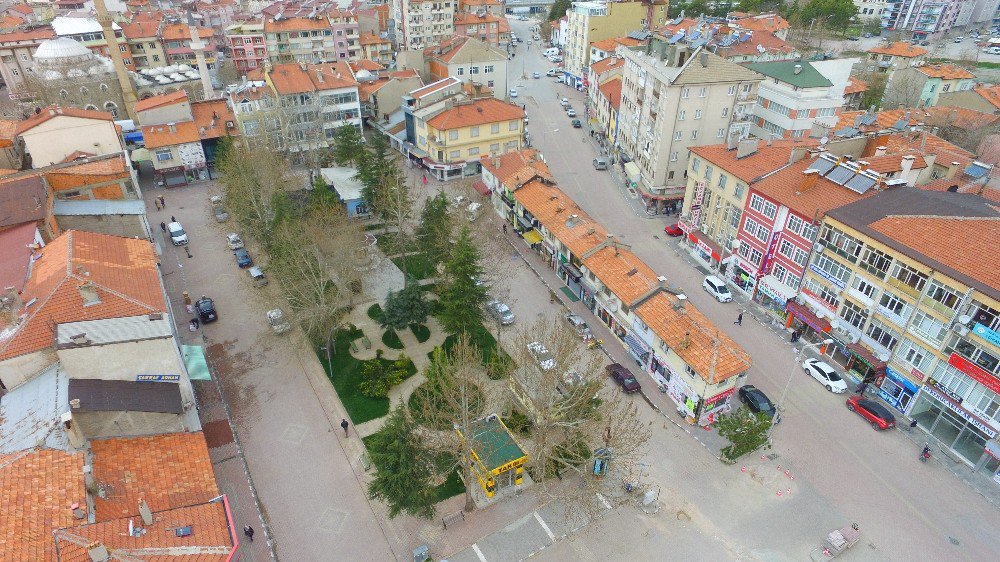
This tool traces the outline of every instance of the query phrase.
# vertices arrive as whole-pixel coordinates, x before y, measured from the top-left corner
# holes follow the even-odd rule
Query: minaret
[[[93,0],[97,14],[97,20],[101,26],[103,35],[107,45],[109,53],[114,65],[116,74],[121,87],[123,99],[128,117],[133,120],[137,119],[134,108],[138,100],[137,95],[127,69],[124,64],[115,34],[112,27],[112,19],[109,15],[103,0]]]
[[[192,13],[188,13],[188,23],[191,36],[191,40],[190,47],[194,52],[204,92],[204,99],[211,99],[215,98],[215,93],[205,58],[204,52],[206,45],[200,38],[195,20]]]

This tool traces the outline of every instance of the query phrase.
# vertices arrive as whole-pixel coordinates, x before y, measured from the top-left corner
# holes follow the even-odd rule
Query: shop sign
[[[705,400],[705,405],[707,406],[716,402],[727,398],[734,393],[735,389],[735,386],[714,396]]]
[[[707,254],[714,257],[717,255],[712,249],[709,245],[699,238],[697,241],[697,245],[698,249]]]
[[[973,415],[961,408],[956,406],[952,400],[937,392],[938,388],[925,385],[924,390],[932,396],[948,406],[954,412],[980,430],[987,434],[991,439],[996,436],[996,431],[989,426],[977,417]]]
[[[809,264],[810,270],[841,289],[843,289],[846,287],[845,283],[834,277],[825,271],[821,268],[812,263]]]
[[[986,340],[996,346],[1000,347],[1000,333],[993,330],[978,322],[973,326],[973,332],[980,337]]]
[[[525,457],[521,457],[521,458],[511,461],[491,471],[493,474],[497,475],[512,469],[523,465],[526,459]]]
[[[699,223],[699,220],[701,212],[701,206],[703,201],[706,184],[703,180],[696,183],[696,188],[695,195],[691,209],[691,225],[696,228]]]
[[[769,271],[770,266],[773,258],[776,245],[778,238],[781,233],[781,230],[775,230],[772,235],[766,252],[757,275],[759,277],[766,275]]]
[[[768,297],[772,299],[782,305],[786,304],[786,299],[782,296],[775,290],[762,278],[758,282],[757,287],[759,291],[763,293]]]
[[[899,373],[889,366],[886,366],[886,374],[891,380],[907,389],[912,394],[918,392],[918,387]],[[924,377],[920,376],[921,380]]]
[[[1000,380],[977,365],[954,352],[949,357],[948,363],[971,377],[984,386],[996,393],[1000,394]]]
[[[136,375],[135,382],[180,382],[180,374],[165,374],[145,375]]]

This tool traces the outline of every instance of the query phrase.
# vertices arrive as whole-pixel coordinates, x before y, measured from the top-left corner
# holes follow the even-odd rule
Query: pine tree
[[[435,514],[436,491],[432,484],[433,472],[427,459],[428,453],[421,445],[412,422],[400,407],[391,412],[386,423],[380,431],[368,439],[369,455],[377,470],[368,487],[368,497],[387,503],[389,516],[393,518],[403,512],[413,516],[431,519]]]
[[[436,266],[446,260],[451,250],[451,240],[454,228],[454,218],[450,212],[448,199],[442,190],[435,195],[427,199],[422,210],[420,223],[417,228],[416,233],[419,248],[424,252],[430,262]]]
[[[379,323],[384,328],[399,330],[405,329],[409,324],[424,324],[432,309],[430,302],[426,300],[424,292],[417,283],[408,283],[402,290],[388,294]]]
[[[364,139],[356,127],[352,125],[343,125],[337,129],[334,138],[333,155],[333,159],[338,166],[345,166],[349,164],[354,164],[362,157],[364,150]]]
[[[451,333],[468,333],[482,325],[482,306],[487,299],[487,286],[480,281],[481,271],[479,251],[472,242],[468,226],[462,228],[457,239],[451,248],[450,257],[445,266],[446,283],[439,297],[440,307],[439,319],[446,330]]]

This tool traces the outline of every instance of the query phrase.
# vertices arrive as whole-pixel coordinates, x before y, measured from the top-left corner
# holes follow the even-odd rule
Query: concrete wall
[[[141,215],[102,215],[98,216],[92,215],[88,216],[73,215],[69,216],[57,216],[57,223],[62,230],[80,230],[124,237],[134,237],[147,238],[149,234],[146,230],[146,224]]]
[[[112,121],[72,117],[61,114],[23,133],[26,151],[31,155],[33,168],[38,168],[61,162],[68,156],[78,150],[99,155],[108,154],[125,150]],[[66,132],[72,130],[72,135]]]
[[[149,435],[191,431],[183,424],[184,418],[180,415],[165,413],[135,412],[74,412],[74,419],[85,437],[94,438]],[[149,383],[153,384],[170,384],[168,383]]]
[[[58,359],[51,348],[5,360],[0,363],[0,383],[8,391],[26,382],[41,372]]]

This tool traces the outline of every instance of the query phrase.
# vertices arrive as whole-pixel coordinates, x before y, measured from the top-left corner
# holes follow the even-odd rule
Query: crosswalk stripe
[[[555,536],[554,534],[545,522],[536,510],[533,514],[538,523],[539,523],[550,539],[550,540],[555,541]]]
[[[472,548],[477,556],[481,562],[487,562],[485,557],[478,546],[479,545],[474,543],[473,545],[472,543]]]

